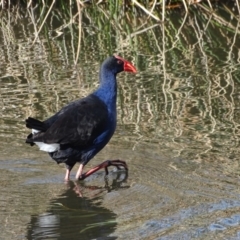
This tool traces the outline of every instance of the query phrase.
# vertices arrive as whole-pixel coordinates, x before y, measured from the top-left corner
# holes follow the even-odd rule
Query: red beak
[[[120,57],[116,55],[114,55],[114,57],[122,61],[123,61],[124,65],[124,71],[130,72],[137,73],[137,71],[135,67],[134,68],[133,64]]]

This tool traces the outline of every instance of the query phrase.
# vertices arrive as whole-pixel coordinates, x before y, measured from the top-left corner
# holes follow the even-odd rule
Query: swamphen
[[[124,167],[127,171],[127,164],[121,160],[108,160],[90,170],[85,173],[82,173],[84,166],[108,143],[116,128],[116,106],[117,88],[116,75],[123,71],[136,73],[136,69],[131,63],[116,55],[106,59],[103,63],[100,70],[100,84],[97,90],[86,97],[70,103],[54,115],[43,122],[30,117],[26,121],[26,127],[32,129],[32,133],[28,135],[26,142],[32,146],[36,144],[40,149],[49,153],[50,157],[58,163],[65,163],[67,168],[65,178],[65,180],[69,180],[70,171],[78,161],[80,165],[76,175],[76,179],[84,179],[103,167],[108,175],[108,166]]]

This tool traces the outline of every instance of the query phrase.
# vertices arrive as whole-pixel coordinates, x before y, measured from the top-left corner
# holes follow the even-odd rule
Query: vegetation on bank
[[[124,8],[124,11],[136,11],[140,10],[150,17],[158,21],[164,21],[166,12],[175,9],[183,8],[187,13],[191,7],[198,5],[204,10],[209,9],[212,13],[220,4],[227,4],[230,2],[235,3],[238,14],[240,13],[240,5],[238,0],[223,0],[225,1],[217,0],[113,0],[71,0],[67,1],[63,0],[40,0],[36,1],[30,0],[0,0],[0,6],[2,9],[14,7],[28,7],[26,8],[35,7],[42,7],[47,5],[51,10],[54,6],[59,8],[63,11],[66,11],[76,5],[79,12],[82,8],[87,7],[91,5],[107,5],[111,9],[120,9]]]
[[[149,30],[144,27],[147,21],[153,21],[153,27],[157,25],[169,25],[169,18],[177,11],[182,13],[181,26],[174,32],[179,32],[183,26],[188,16],[197,12],[202,14],[204,18],[212,19],[215,18],[219,26],[224,26],[235,31],[235,25],[231,25],[231,23],[221,17],[218,16],[218,10],[223,9],[228,12],[232,19],[239,19],[240,12],[239,1],[235,0],[217,1],[219,0],[155,0],[117,0],[113,1],[109,0],[39,0],[35,1],[31,0],[0,0],[0,6],[3,9],[8,9],[11,11],[18,11],[17,16],[19,16],[19,11],[25,12],[26,9],[32,20],[35,36],[31,46],[39,39],[39,34],[46,30],[46,23],[50,18],[63,19],[64,24],[54,29],[50,30],[55,33],[55,38],[61,36],[67,29],[72,32],[71,36],[77,32],[78,32],[78,36],[73,36],[78,40],[75,61],[76,64],[80,53],[81,41],[83,41],[83,30],[82,32],[83,23],[82,19],[87,18],[91,22],[96,20],[96,24],[104,24],[109,21],[113,28],[123,29],[119,23],[123,18],[128,21],[131,26],[137,23],[137,32],[133,32],[129,29],[124,29],[129,39],[140,32]],[[73,28],[78,31],[72,31]]]

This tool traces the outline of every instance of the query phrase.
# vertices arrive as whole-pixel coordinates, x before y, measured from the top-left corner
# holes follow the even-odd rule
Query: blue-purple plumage
[[[53,159],[58,163],[65,163],[69,172],[65,175],[67,179],[71,170],[77,161],[83,165],[77,177],[78,179],[82,172],[82,168],[92,158],[108,143],[114,132],[116,127],[116,103],[117,89],[116,74],[122,71],[127,71],[136,72],[135,68],[127,61],[117,56],[112,56],[105,60],[100,69],[100,85],[98,89],[87,97],[75,101],[62,108],[60,111],[48,119],[42,122],[30,117],[26,121],[26,127],[32,129],[32,133],[27,136],[26,143],[32,145],[37,144],[41,150],[48,152],[52,159]]]

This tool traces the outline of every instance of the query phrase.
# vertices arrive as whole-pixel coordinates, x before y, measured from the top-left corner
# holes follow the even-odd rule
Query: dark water
[[[213,15],[196,7],[186,15],[181,11],[168,12],[166,24],[158,24],[140,15],[123,14],[115,15],[102,6],[84,9],[81,30],[80,55],[76,67],[74,63],[77,55],[78,37],[78,22],[66,26],[64,20],[60,18],[57,10],[50,15],[36,42],[32,45],[36,31],[41,24],[38,20],[40,12],[24,11],[2,13],[0,39],[1,51],[0,80],[1,109],[0,128],[0,175],[1,189],[0,221],[1,239],[240,239],[240,211],[239,156],[240,114],[239,96],[240,80],[240,54],[239,19],[230,14],[237,6],[218,7]],[[121,73],[118,77],[118,127],[116,133],[108,146],[87,165],[88,169],[106,159],[125,159],[129,167],[129,174],[112,170],[108,178],[104,179],[104,172],[97,173],[85,181],[64,183],[64,166],[58,165],[43,152],[25,145],[24,140],[29,131],[25,129],[24,120],[29,116],[45,119],[70,101],[85,96],[98,86],[98,68],[105,58],[115,52],[132,61],[139,71],[136,75]],[[71,176],[74,180],[75,168]]]

